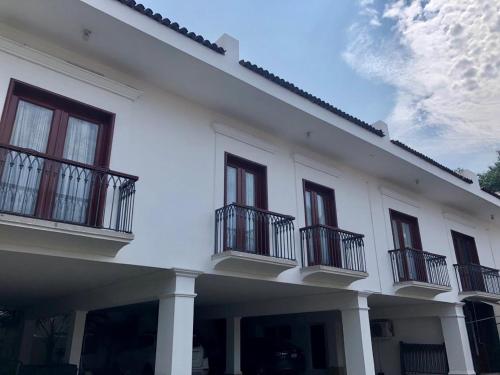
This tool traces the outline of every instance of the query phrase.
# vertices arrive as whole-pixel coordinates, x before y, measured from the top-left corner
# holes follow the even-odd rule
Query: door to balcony
[[[228,215],[225,219],[225,247],[229,250],[236,250],[264,255],[269,255],[269,216],[262,213],[267,209],[266,174],[266,168],[263,166],[236,156],[230,154],[226,154],[225,179],[225,206],[235,204],[241,208],[234,209],[235,215]]]
[[[395,249],[398,250],[397,255],[395,272],[397,272],[399,281],[413,281],[428,282],[426,263],[423,255],[418,223],[417,218],[398,212],[394,210],[390,210],[391,223],[394,245]]]
[[[463,291],[486,291],[486,287],[484,278],[485,268],[480,266],[479,258],[474,238],[459,232],[451,230],[451,232],[458,265],[458,276],[460,280],[461,287]]]
[[[0,129],[0,143],[6,146],[1,149],[0,162],[0,211],[14,214],[77,224],[87,224],[90,217],[100,216],[92,203],[103,198],[101,191],[93,173],[95,167],[108,167],[110,142],[114,115],[13,80],[11,85]]]
[[[312,235],[308,236],[306,245],[307,249],[307,254],[310,266],[319,265],[324,265],[342,268],[342,260],[340,238],[336,235],[332,235],[328,228],[337,228],[337,222],[334,190],[308,181],[304,181],[304,194],[306,227],[311,228]]]

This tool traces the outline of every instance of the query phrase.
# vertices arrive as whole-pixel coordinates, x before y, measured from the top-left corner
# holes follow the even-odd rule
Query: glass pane
[[[403,237],[404,243],[404,247],[406,247],[413,248],[414,246],[412,239],[411,231],[411,227],[410,224],[406,223],[402,223]]]
[[[21,147],[35,150],[42,153],[46,152],[47,145],[53,116],[53,111],[49,109],[20,100],[18,106],[16,116],[10,141],[10,144]]]
[[[227,204],[235,203],[237,200],[237,172],[236,168],[235,168],[228,166],[226,170],[226,196]]]
[[[324,198],[319,194],[316,195],[317,199],[318,223],[324,225],[326,225],[326,220],[325,209]]]
[[[246,191],[245,204],[249,206],[255,206],[255,175],[251,173],[247,172],[245,172],[245,187]]]
[[[237,199],[237,172],[236,168],[231,167],[227,165],[226,172],[226,198],[227,204],[235,203]],[[226,225],[227,247],[232,249],[236,247],[236,215],[235,211],[231,210],[228,215],[226,219]]]
[[[83,168],[67,164],[62,164],[60,172],[53,213],[53,218],[59,220],[77,223],[83,223],[86,221],[90,203],[90,192],[96,177],[91,169]],[[63,158],[91,165],[94,163],[96,150],[98,130],[98,125],[81,119],[71,117],[69,118],[63,154]]]
[[[311,192],[307,191],[306,190],[305,197],[306,225],[310,226],[313,223],[312,218],[312,211]]]
[[[399,238],[399,232],[398,225],[398,221],[394,220],[392,220],[392,228],[394,245],[396,249],[399,249],[403,247],[400,243]]]
[[[43,159],[14,151],[9,151],[1,158],[4,164],[0,186],[0,210],[32,216],[35,211],[41,177],[43,169]],[[39,152],[46,152],[53,115],[53,111],[49,109],[20,100],[18,106],[10,141],[12,145],[35,150]]]
[[[246,227],[245,240],[246,250],[250,252],[255,252],[256,250],[255,235],[256,225],[263,225],[263,223],[258,221],[263,217],[252,211],[246,211]],[[254,174],[245,171],[245,187],[246,193],[245,200],[245,204],[249,206],[255,206],[255,178]]]

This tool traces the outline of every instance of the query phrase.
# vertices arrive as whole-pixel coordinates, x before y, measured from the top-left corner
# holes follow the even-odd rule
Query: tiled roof
[[[121,3],[128,6],[136,11],[177,32],[210,49],[220,54],[225,54],[225,50],[221,47],[216,44],[209,41],[202,36],[189,31],[185,27],[181,27],[178,23],[172,21],[167,18],[163,18],[161,14],[153,12],[152,10],[139,3],[137,3],[133,0],[116,0]]]
[[[346,113],[329,103],[299,88],[293,84],[274,74],[265,69],[245,60],[240,60],[240,65],[296,94],[321,107],[380,137],[386,136],[383,131],[353,116]],[[155,12],[141,4],[137,3],[133,0],[116,0],[128,6],[138,12],[167,27],[220,54],[225,54],[225,49],[210,41],[201,36],[189,31],[184,27],[180,27],[178,23],[172,22],[167,18],[163,18],[161,14]],[[396,140],[390,141],[397,146],[452,175],[467,183],[471,184],[472,180],[454,171],[423,154]],[[500,195],[484,189],[482,190],[500,199]]]
[[[250,70],[275,83],[288,90],[329,111],[361,127],[375,134],[380,137],[384,136],[384,132],[363,121],[342,111],[331,104],[326,102],[319,98],[299,88],[293,84],[248,61],[241,60],[239,64]]]
[[[411,153],[429,163],[456,177],[469,184],[472,184],[473,182],[471,179],[467,178],[445,166],[441,164],[427,156],[413,149],[408,146],[397,140],[391,140],[392,143],[401,148]]]
[[[498,199],[500,199],[500,194],[490,190],[489,189],[481,188],[482,191],[493,196]]]

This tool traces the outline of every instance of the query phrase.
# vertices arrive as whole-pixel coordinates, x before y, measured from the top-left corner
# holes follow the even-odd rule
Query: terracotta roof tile
[[[427,156],[417,151],[397,140],[391,140],[392,143],[401,148],[411,153],[429,163],[456,177],[469,184],[472,184],[473,182],[471,179],[467,178],[445,166],[441,164]]]
[[[225,54],[225,50],[221,47],[216,44],[209,41],[202,36],[189,31],[184,27],[180,27],[179,23],[173,22],[167,18],[163,18],[162,14],[155,13],[150,9],[139,3],[133,0],[116,0],[121,3],[161,24],[173,30],[214,51],[220,54]]]
[[[299,88],[293,84],[270,72],[248,61],[241,60],[240,65],[252,71],[294,93],[317,105],[371,132],[380,137],[384,136],[384,132],[363,121],[342,111],[331,104]]]

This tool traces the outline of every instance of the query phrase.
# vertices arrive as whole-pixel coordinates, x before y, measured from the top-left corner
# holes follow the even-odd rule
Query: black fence
[[[366,272],[366,260],[365,260],[363,235],[324,225],[315,225],[300,229],[302,259],[303,267],[319,265],[334,267],[356,271]]]
[[[450,286],[450,282],[445,255],[444,256],[409,248],[389,250],[394,280],[395,283],[409,281],[418,281],[441,286]]]
[[[0,145],[0,212],[30,217],[130,233],[132,229],[136,177],[63,159],[52,158],[37,152],[8,145]]]
[[[438,374],[443,375],[448,374],[449,370],[445,344],[438,345],[422,344],[412,344],[400,342],[401,371],[402,375],[421,375]]]
[[[500,279],[499,270],[475,264],[455,264],[454,266],[457,279],[461,291],[466,292],[476,291],[477,292],[483,292],[493,294],[500,295]]]
[[[280,214],[257,208],[235,204],[231,204],[216,210],[215,215],[215,253],[219,253],[230,250],[291,260],[295,260],[294,229],[293,221],[295,217]]]

